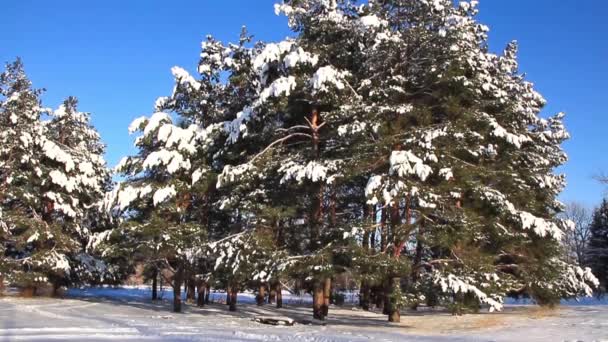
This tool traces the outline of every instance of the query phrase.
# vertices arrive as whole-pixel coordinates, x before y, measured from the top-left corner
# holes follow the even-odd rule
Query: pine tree
[[[238,44],[223,45],[210,36],[203,44],[197,79],[180,68],[173,68],[177,83],[171,96],[157,100],[157,109],[173,113],[192,132],[185,141],[169,138],[175,126],[170,115],[158,113],[135,124],[144,134],[137,141],[141,154],[123,163],[132,178],[120,190],[133,224],[145,225],[157,211],[147,198],[157,186],[175,186],[175,195],[185,193],[189,203],[174,222],[187,222],[206,232],[208,242],[188,247],[190,264],[197,260],[205,279],[227,289],[233,310],[238,289],[263,287],[284,277],[303,281],[314,296],[313,315],[320,320],[326,317],[333,276],[347,271],[360,277],[363,296],[383,306],[390,321],[398,321],[401,307],[422,303],[450,306],[455,313],[487,307],[499,311],[504,296],[530,296],[542,304],[552,304],[563,298],[589,294],[597,279],[590,272],[560,260],[560,240],[569,223],[557,218],[564,206],[555,199],[564,186],[564,176],[553,172],[568,159],[559,145],[569,137],[563,125],[563,113],[547,119],[539,116],[545,102],[518,70],[516,43],[509,44],[500,56],[488,52],[487,28],[475,20],[477,2],[383,0],[364,3],[354,1],[295,0],[276,5],[276,12],[285,14],[296,37],[274,43],[254,42],[244,29]],[[164,218],[158,229],[166,229],[168,220]],[[148,190],[152,178],[159,184]]]
[[[127,178],[106,199],[106,210],[115,212],[118,216],[123,215],[123,222],[115,233],[123,237],[119,247],[113,253],[125,253],[136,257],[131,262],[141,262],[158,270],[167,269],[173,273],[174,301],[174,311],[181,312],[181,287],[194,249],[200,249],[207,233],[203,226],[198,225],[198,211],[193,209],[198,205],[197,194],[194,190],[202,175],[200,171],[192,170],[198,152],[197,143],[204,138],[204,133],[194,119],[184,115],[180,116],[181,122],[175,124],[170,114],[180,115],[177,102],[172,108],[165,97],[157,102],[155,113],[148,118],[142,117],[134,120],[129,129],[131,133],[141,132],[134,143],[139,150],[137,155],[124,158],[115,169]],[[200,88],[200,84],[191,77],[182,69],[177,67],[172,70],[176,79],[176,86],[172,97],[175,102],[186,101],[178,95]]]
[[[604,199],[599,207],[594,211],[592,221],[589,228],[590,232],[590,237],[585,260],[599,280],[602,287],[602,291],[606,292],[606,287],[608,283],[608,201]]]
[[[4,263],[9,265],[9,281],[18,285],[35,289],[40,284],[50,282],[55,290],[64,285],[87,281],[107,275],[108,270],[105,264],[84,252],[98,211],[99,199],[107,189],[109,177],[103,158],[104,149],[95,130],[90,126],[88,114],[76,112],[76,99],[69,99],[53,113],[41,108],[39,98],[40,91],[33,90],[19,60],[8,66],[1,78],[3,101],[2,106],[3,148],[2,152],[3,225],[6,229],[3,237]],[[48,121],[42,120],[42,114],[48,114],[52,119]]]
[[[24,72],[22,63],[19,59],[13,63],[6,65],[6,69],[0,76],[0,94],[3,98],[0,108],[0,121],[2,129],[0,133],[0,201],[2,205],[2,249],[3,255],[0,270],[10,283],[18,282],[27,286],[44,279],[42,274],[23,273],[32,263],[27,248],[27,240],[41,230],[48,234],[52,234],[51,227],[47,227],[39,216],[41,205],[39,196],[40,180],[42,173],[39,160],[41,152],[39,147],[41,143],[43,132],[40,116],[41,110],[39,96],[42,91],[33,89]]]

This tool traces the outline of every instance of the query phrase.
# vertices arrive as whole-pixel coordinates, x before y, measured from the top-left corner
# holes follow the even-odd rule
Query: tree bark
[[[187,300],[192,303],[196,301],[196,285],[195,280],[191,277],[189,277],[187,281]]]
[[[265,302],[266,292],[266,287],[263,283],[259,285],[258,293],[256,297],[256,302],[258,306],[263,306]]]
[[[423,248],[423,243],[422,241],[424,232],[423,231],[423,222],[422,220],[418,226],[418,232],[416,240],[416,244],[414,260],[412,272],[412,281],[417,282],[419,278],[420,272],[420,267],[422,260]]]
[[[376,308],[384,311],[385,303],[385,297],[383,289],[380,287],[376,287],[374,290],[375,302]]]
[[[158,297],[157,286],[158,271],[155,269],[153,273],[152,284],[152,300],[157,300]]]
[[[201,281],[198,282],[197,293],[197,306],[202,307],[205,305],[206,290],[206,286],[205,282]]]
[[[368,311],[369,311],[370,297],[370,289],[365,280],[364,279],[361,283],[360,292],[360,298],[359,305],[363,310]]]
[[[52,297],[57,297],[58,295],[58,290],[60,289],[61,285],[57,282],[53,282],[52,287]]]
[[[387,245],[388,245],[387,232],[387,227],[386,223],[387,217],[387,213],[385,208],[383,208],[381,214],[380,230],[381,232],[381,241],[380,243],[381,251],[386,251]]]
[[[269,289],[268,304],[271,304],[276,301],[277,294],[276,289],[276,282],[271,282],[269,285]]]
[[[282,299],[282,287],[280,282],[278,280],[276,284],[275,283],[276,299],[276,307],[278,308],[282,308],[283,304]]]
[[[174,282],[173,290],[174,294],[173,303],[173,311],[179,313],[177,312],[181,312],[182,303],[181,296],[181,285],[183,281],[183,266],[180,261],[180,263],[177,267],[176,273],[174,274],[174,278],[173,282]]]
[[[230,305],[231,298],[231,294],[232,288],[231,286],[228,286],[226,292],[226,304],[229,305]]]
[[[211,284],[207,283],[205,288],[206,288],[205,300],[205,304],[209,304],[210,290],[210,285]]]
[[[390,314],[391,304],[390,296],[391,292],[390,283],[390,279],[386,279],[383,284],[383,290],[384,302],[383,313],[384,315],[388,315]]]
[[[330,277],[326,277],[324,281],[323,294],[323,299],[322,312],[323,316],[327,317],[328,315],[331,296],[331,289],[332,281]]]
[[[323,301],[324,293],[324,289],[323,284],[319,281],[315,281],[313,287],[313,319],[324,320],[323,310],[323,306],[324,300]]]
[[[230,294],[230,298],[229,311],[235,311],[238,309],[236,308],[237,302],[237,298],[238,290],[236,286],[232,286],[231,289]]]
[[[391,322],[396,322],[396,323],[400,322],[400,309],[398,303],[395,302],[394,298],[390,300],[388,317],[388,321]],[[397,291],[401,284],[400,283],[400,278],[398,277],[393,277],[390,282],[390,292],[392,296],[396,291]]]

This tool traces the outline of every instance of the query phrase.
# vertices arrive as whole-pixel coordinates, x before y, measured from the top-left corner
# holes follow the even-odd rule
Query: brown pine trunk
[[[422,243],[423,235],[423,222],[421,221],[419,225],[416,246],[415,251],[414,262],[414,266],[412,270],[412,281],[417,282],[419,278],[422,259],[423,249],[423,241]]]
[[[375,302],[376,308],[384,311],[385,303],[385,297],[383,289],[380,287],[376,287],[374,290]]]
[[[360,299],[359,304],[362,309],[366,311],[369,311],[370,297],[370,289],[366,281],[362,281],[361,283],[360,294]]]
[[[391,300],[389,305],[388,321],[391,322],[400,322],[400,308],[394,300]],[[390,282],[391,284],[390,289],[391,293],[393,293],[397,290],[400,285],[400,278],[398,277],[393,277]]]
[[[322,183],[316,184],[312,194],[313,198],[311,210],[310,225],[310,250],[315,251],[319,246],[319,238],[322,213],[323,193],[324,191]],[[311,130],[313,150],[313,155],[314,159],[320,159],[320,136],[318,131],[321,119],[318,108],[313,108],[309,122]]]
[[[383,310],[383,314],[386,315],[390,314],[391,304],[390,296],[391,292],[390,283],[390,279],[386,279],[383,284],[384,305]]]
[[[187,282],[187,300],[192,303],[196,301],[196,284],[194,279],[193,278],[189,278]]]
[[[205,305],[206,290],[206,286],[205,282],[199,280],[197,290],[198,294],[197,299],[197,306],[202,307]]]
[[[207,283],[206,286],[205,303],[205,304],[209,304],[210,290],[210,284]]]
[[[386,251],[387,245],[388,245],[387,228],[386,222],[387,218],[387,213],[385,208],[383,208],[381,214],[380,231],[381,229],[381,241],[380,243],[381,251]]]
[[[313,287],[313,318],[315,319],[324,320],[323,310],[324,298],[323,300],[324,294],[324,288],[323,284],[319,281],[315,281]]]
[[[177,267],[176,273],[175,273],[173,281],[174,283],[173,290],[174,294],[173,303],[173,311],[176,312],[181,312],[182,303],[181,296],[181,285],[183,281],[183,264],[182,266],[181,263]]]
[[[237,299],[238,289],[235,287],[237,286],[232,286],[231,289],[230,294],[230,298],[229,311],[236,311],[237,309],[236,307],[237,303]]]
[[[52,297],[58,297],[58,292],[61,286],[56,282],[55,281],[52,285]]]
[[[328,316],[330,302],[331,296],[331,289],[332,281],[330,277],[326,277],[324,282],[323,293],[323,301],[322,312],[325,317]]]
[[[4,293],[5,288],[4,283],[4,277],[1,273],[0,275],[0,295],[1,297]]]
[[[265,302],[266,292],[266,288],[265,284],[260,284],[259,286],[258,293],[256,297],[256,302],[258,306],[263,306]]]
[[[157,281],[158,275],[158,271],[156,268],[153,273],[152,284],[152,300],[157,300],[158,296]]]
[[[276,307],[278,308],[282,308],[283,303],[282,300],[282,287],[280,282],[277,282],[275,286],[276,296]]]
[[[229,305],[230,305],[231,298],[231,294],[232,288],[231,286],[228,286],[226,292],[226,304]]]
[[[268,304],[271,304],[276,301],[276,294],[277,296],[276,289],[276,283],[271,282],[269,285],[269,289]]]

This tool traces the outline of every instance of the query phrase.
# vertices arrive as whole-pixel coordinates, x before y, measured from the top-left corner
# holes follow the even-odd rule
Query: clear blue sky
[[[275,16],[273,9],[274,0],[250,0],[136,1],[114,0],[95,1],[69,0],[42,1],[30,0],[4,0],[2,6],[0,41],[0,62],[12,61],[16,56],[23,57],[27,71],[35,86],[48,89],[43,98],[46,106],[55,107],[69,94],[80,98],[80,110],[92,112],[93,121],[108,146],[107,159],[112,166],[124,155],[134,151],[126,128],[134,117],[151,113],[155,98],[170,94],[172,86],[171,66],[179,65],[193,72],[196,68],[201,42],[208,33],[224,41],[235,41],[243,24],[260,40],[279,40],[290,34],[285,18]],[[605,104],[608,94],[608,31],[606,20],[608,0],[481,0],[480,20],[491,27],[490,38],[492,51],[501,51],[506,43],[514,39],[520,42],[520,66],[549,102],[544,115],[562,111],[568,114],[566,124],[573,137],[565,146],[571,160],[562,170],[567,173],[569,185],[561,197],[565,201],[576,200],[591,206],[599,202],[606,189],[591,178],[602,170],[608,172],[608,117]]]

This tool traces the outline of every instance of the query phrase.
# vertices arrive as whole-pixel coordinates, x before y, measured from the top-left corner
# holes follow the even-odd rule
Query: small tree
[[[563,241],[564,245],[566,262],[577,264],[582,267],[586,265],[586,261],[587,249],[591,233],[590,228],[592,217],[592,215],[588,208],[581,204],[576,202],[571,202],[566,204],[566,208],[563,214],[564,218],[572,222],[572,227],[565,232]]]

